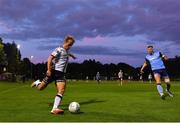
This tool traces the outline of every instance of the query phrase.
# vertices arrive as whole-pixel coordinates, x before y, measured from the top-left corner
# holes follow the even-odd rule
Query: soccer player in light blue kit
[[[165,95],[163,91],[163,89],[161,85],[161,77],[163,77],[165,82],[167,86],[166,91],[170,97],[173,97],[173,95],[170,90],[170,88],[171,86],[169,77],[166,71],[166,70],[163,60],[168,60],[167,56],[166,56],[162,54],[160,53],[162,52],[154,52],[153,47],[154,46],[148,46],[147,49],[148,55],[147,55],[144,63],[141,69],[141,73],[145,73],[143,71],[146,66],[149,65],[150,65],[154,75],[155,81],[156,79],[157,89],[162,99],[164,100],[166,96]]]

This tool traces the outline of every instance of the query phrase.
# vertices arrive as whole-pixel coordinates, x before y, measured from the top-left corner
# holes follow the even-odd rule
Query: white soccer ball
[[[76,102],[71,102],[69,105],[69,111],[72,113],[76,113],[80,111],[80,104]]]

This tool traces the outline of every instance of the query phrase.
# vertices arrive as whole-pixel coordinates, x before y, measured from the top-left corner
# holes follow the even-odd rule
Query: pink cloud
[[[96,42],[97,43],[98,42],[102,43],[108,39],[108,37],[103,37],[99,35],[95,37],[85,37],[81,40],[85,43],[88,44],[92,44]]]

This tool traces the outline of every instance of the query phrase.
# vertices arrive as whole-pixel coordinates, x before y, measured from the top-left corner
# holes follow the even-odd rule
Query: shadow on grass
[[[73,113],[70,114],[77,115],[84,114],[84,112],[80,111],[79,112]]]
[[[84,105],[86,105],[96,103],[102,103],[107,101],[103,100],[100,100],[93,99],[86,101],[78,102],[81,106]],[[68,110],[68,107],[70,103],[61,105],[62,106],[64,110]],[[49,106],[53,106],[53,103],[48,103]],[[75,113],[77,114],[81,114],[84,112],[78,112],[80,113]]]
[[[95,103],[102,103],[107,101],[103,100],[100,100],[92,99],[87,101],[81,102],[78,103],[81,105],[85,105]]]

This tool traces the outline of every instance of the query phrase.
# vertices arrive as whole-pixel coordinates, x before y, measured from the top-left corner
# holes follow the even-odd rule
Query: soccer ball
[[[69,111],[72,113],[78,113],[80,110],[80,104],[76,102],[71,102],[69,105]]]

